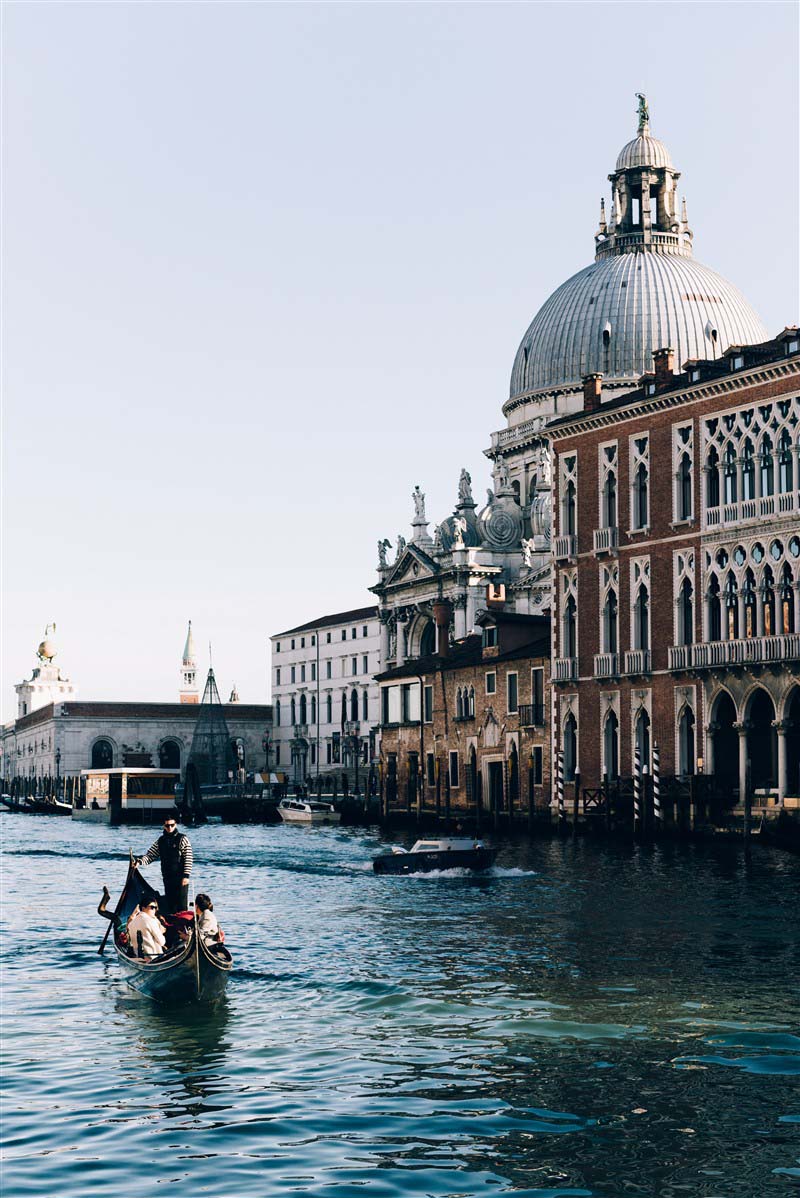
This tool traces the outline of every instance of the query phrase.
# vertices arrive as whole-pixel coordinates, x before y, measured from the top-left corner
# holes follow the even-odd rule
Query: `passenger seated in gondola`
[[[127,930],[130,944],[135,956],[148,958],[161,955],[165,950],[166,939],[163,923],[158,917],[158,906],[154,899],[134,910],[127,924]]]
[[[213,904],[209,896],[205,894],[197,894],[195,898],[195,909],[197,913],[197,921],[198,931],[206,943],[212,942],[219,943],[224,940],[224,935],[213,912]]]

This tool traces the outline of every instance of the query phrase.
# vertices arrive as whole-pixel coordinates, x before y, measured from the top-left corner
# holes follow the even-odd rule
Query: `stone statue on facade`
[[[507,466],[504,462],[500,462],[497,466],[496,471],[496,479],[498,492],[499,491],[509,488],[509,478]]]
[[[417,484],[412,492],[412,496],[415,507],[415,521],[426,521],[425,510],[425,495],[421,490],[419,485]]]
[[[522,545],[524,564],[526,568],[531,569],[532,567],[532,558],[535,551],[535,538],[523,538],[521,543]]]
[[[391,546],[391,542],[386,538],[378,542],[379,565],[379,569],[383,569],[387,567],[387,551]]]
[[[399,533],[397,538],[396,561],[399,561],[406,547],[406,539]]]
[[[433,550],[436,554],[442,552],[443,548],[441,524],[437,524],[434,528],[433,541]]]
[[[471,477],[468,471],[462,467],[459,480],[458,493],[458,498],[459,504],[468,503],[472,502],[473,498],[471,490]]]
[[[464,549],[465,545],[464,535],[467,529],[467,522],[465,518],[457,516],[453,518],[454,536],[453,548],[457,550]]]

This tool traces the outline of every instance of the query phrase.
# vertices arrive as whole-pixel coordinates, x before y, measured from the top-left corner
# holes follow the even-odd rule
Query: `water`
[[[117,897],[129,846],[144,851],[150,832],[5,814],[3,832],[3,1198],[48,1194],[126,1198],[176,1194],[220,1198],[280,1195],[470,1198],[476,1195],[737,1198],[790,1191],[800,1183],[800,1017],[797,991],[799,858],[758,850],[748,868],[732,846],[639,849],[553,842],[502,844],[494,875],[375,878],[369,863],[382,842],[362,830],[216,826],[192,831],[198,887],[210,892],[237,966],[224,1004],[212,1012],[166,1012],[124,986],[114,959],[96,955],[105,924],[94,913],[104,881]]]

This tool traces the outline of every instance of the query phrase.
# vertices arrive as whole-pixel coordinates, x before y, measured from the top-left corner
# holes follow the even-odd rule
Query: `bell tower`
[[[181,669],[181,686],[179,694],[179,700],[181,704],[197,704],[199,700],[199,692],[197,682],[197,667],[191,621],[189,621],[187,635],[184,648]]]

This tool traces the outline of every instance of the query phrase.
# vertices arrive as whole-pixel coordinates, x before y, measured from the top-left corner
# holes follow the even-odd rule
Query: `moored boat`
[[[285,798],[278,804],[278,813],[284,822],[312,824],[329,823],[340,823],[341,815],[332,804],[311,800]]]
[[[409,850],[394,846],[390,852],[379,855],[372,861],[375,874],[390,874],[395,875],[461,869],[481,872],[491,868],[497,851],[478,840],[461,837],[419,839]]]
[[[144,959],[131,954],[125,931],[128,919],[136,907],[158,898],[158,893],[150,886],[131,863],[125,885],[113,916],[105,910],[109,895],[106,888],[97,912],[110,920],[115,953],[126,982],[134,989],[154,999],[174,1005],[190,1002],[216,1000],[224,991],[234,962],[229,951],[222,943],[208,941],[198,932],[195,919],[189,922],[187,939],[160,955]]]
[[[53,797],[41,797],[27,796],[22,798],[3,793],[0,797],[0,802],[5,810],[30,814],[65,816],[70,816],[72,812],[71,805]]]

